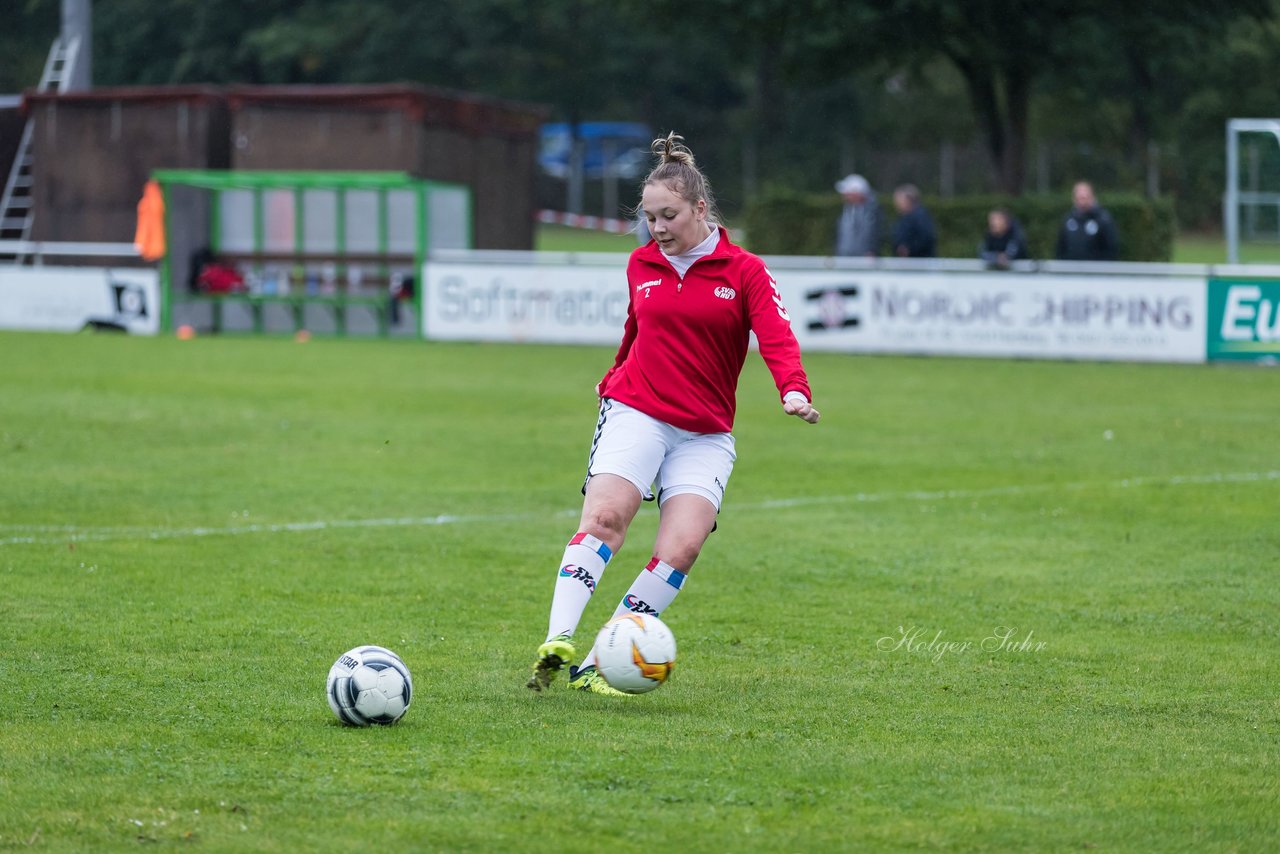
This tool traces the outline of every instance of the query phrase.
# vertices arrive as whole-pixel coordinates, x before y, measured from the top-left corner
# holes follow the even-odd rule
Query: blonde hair
[[[651,152],[659,158],[659,163],[647,176],[643,185],[663,184],[675,194],[695,207],[699,199],[705,200],[708,222],[718,224],[722,222],[709,181],[697,166],[693,153],[683,142],[683,137],[672,131],[667,136],[655,139],[651,145]]]

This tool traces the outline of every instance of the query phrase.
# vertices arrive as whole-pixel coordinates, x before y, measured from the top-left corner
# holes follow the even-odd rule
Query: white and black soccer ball
[[[349,650],[340,656],[329,671],[326,689],[329,706],[341,722],[354,726],[389,725],[399,720],[408,709],[412,696],[412,683],[409,670],[401,658],[393,652],[380,646],[366,645]]]
[[[666,682],[674,666],[676,655],[676,641],[671,631],[657,616],[650,614],[624,614],[610,620],[601,630],[596,640],[595,649],[597,669],[611,687],[629,694],[639,694],[654,690]]]

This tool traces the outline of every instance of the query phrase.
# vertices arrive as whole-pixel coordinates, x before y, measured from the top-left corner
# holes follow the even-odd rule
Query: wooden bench
[[[211,325],[213,333],[221,333],[224,329],[224,306],[231,304],[246,305],[250,310],[254,333],[265,332],[266,307],[274,305],[286,306],[291,312],[294,332],[306,329],[306,306],[320,306],[330,311],[333,318],[335,334],[342,335],[347,333],[348,308],[369,309],[374,317],[379,335],[385,337],[390,333],[390,296],[336,294],[332,295],[300,294],[271,295],[271,294],[234,293],[194,295],[187,301],[210,304],[212,314]]]

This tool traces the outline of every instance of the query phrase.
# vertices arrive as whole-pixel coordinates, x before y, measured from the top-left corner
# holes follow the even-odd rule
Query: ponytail
[[[696,206],[700,199],[705,201],[708,223],[722,224],[709,181],[697,166],[693,153],[683,142],[683,137],[672,131],[667,136],[655,139],[651,145],[651,152],[659,158],[659,164],[649,173],[643,185],[662,184],[691,205]]]

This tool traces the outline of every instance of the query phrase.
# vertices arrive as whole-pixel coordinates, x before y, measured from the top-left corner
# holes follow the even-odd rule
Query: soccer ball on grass
[[[665,683],[675,665],[676,643],[671,630],[656,616],[649,614],[624,614],[609,621],[601,630],[596,640],[596,665],[598,671],[610,686],[625,693],[638,694],[651,691]]]
[[[412,683],[410,673],[402,659],[393,652],[380,646],[366,645],[349,650],[339,657],[329,671],[326,689],[329,706],[341,722],[355,726],[367,726],[371,724],[390,725],[399,720],[407,711],[412,695]]]

